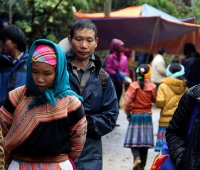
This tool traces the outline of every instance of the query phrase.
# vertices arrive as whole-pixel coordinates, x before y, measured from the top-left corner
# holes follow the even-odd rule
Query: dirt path
[[[103,170],[132,170],[133,164],[133,159],[130,148],[124,148],[123,145],[126,129],[128,125],[128,120],[127,122],[126,117],[121,108],[120,113],[118,119],[117,124],[120,124],[120,126],[117,126],[112,132],[107,135],[103,137]],[[159,109],[153,107],[153,112],[154,136],[154,143],[156,139],[157,128],[158,130]],[[147,160],[147,164],[145,168],[145,170],[149,170],[154,158],[155,158],[156,154],[153,149],[149,149],[148,157]]]

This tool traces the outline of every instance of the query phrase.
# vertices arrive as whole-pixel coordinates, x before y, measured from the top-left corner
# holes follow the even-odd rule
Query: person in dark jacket
[[[200,65],[200,54],[197,52],[195,47],[194,44],[190,43],[186,43],[184,46],[184,48],[183,52],[186,57],[187,58],[183,61],[183,65],[185,68],[185,77],[187,81],[187,85],[189,88],[200,83],[200,69],[199,71]]]
[[[3,31],[1,33],[0,38],[3,52],[0,55],[0,102],[0,106],[5,99],[9,91],[13,90],[17,87],[24,85],[26,80],[26,63],[27,57],[26,38],[25,34],[20,28],[15,25],[9,25],[4,27]]]
[[[97,29],[95,25],[88,19],[82,19],[78,20],[72,25],[69,36],[69,42],[72,49],[66,52],[67,62],[71,89],[83,97],[83,101],[82,101],[85,111],[87,122],[88,122],[86,142],[84,146],[83,150],[80,156],[75,163],[77,170],[102,170],[102,144],[101,137],[107,134],[113,130],[115,126],[119,112],[118,107],[118,102],[117,97],[114,86],[111,79],[109,75],[104,71],[106,76],[106,87],[102,89],[102,84],[101,79],[99,75],[101,69],[102,71],[101,63],[93,54],[98,42]]]
[[[200,140],[200,120],[199,109],[197,109],[198,113],[196,117],[194,117],[194,107],[198,106],[199,105],[200,107],[200,84],[195,86],[194,86],[187,91],[183,96],[180,101],[178,106],[177,109],[176,109],[167,129],[166,130],[166,141],[168,145],[169,149],[170,157],[175,164],[177,169],[184,170],[196,170],[200,169],[200,144],[199,146]],[[192,115],[195,120],[195,121],[191,121],[192,117]],[[191,126],[190,122],[193,122]]]

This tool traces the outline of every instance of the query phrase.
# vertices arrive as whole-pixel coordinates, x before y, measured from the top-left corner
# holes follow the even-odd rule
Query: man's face
[[[84,60],[90,58],[96,47],[97,47],[98,39],[99,38],[95,37],[95,32],[93,30],[89,29],[79,29],[75,31],[74,34],[73,38],[70,37],[69,40],[72,49],[75,55],[75,57],[80,58],[78,59]]]

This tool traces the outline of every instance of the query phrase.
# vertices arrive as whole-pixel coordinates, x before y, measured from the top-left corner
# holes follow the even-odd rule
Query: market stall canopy
[[[200,25],[195,24],[196,20],[194,18],[190,18],[181,20],[165,13],[157,9],[146,4],[145,4],[141,6],[136,6],[128,7],[118,11],[111,12],[110,17],[104,17],[104,13],[93,13],[91,14],[87,13],[75,12],[74,15],[77,19],[84,18],[88,18],[92,20],[97,26],[99,33],[99,43],[97,49],[102,50],[109,49],[109,44],[113,38],[118,38],[124,41],[126,47],[133,48],[137,50],[142,51],[153,53],[156,53],[160,47],[166,48],[168,54],[181,54],[183,50],[183,47],[186,42],[190,42],[194,43],[198,51],[200,51],[200,35],[199,31]]]

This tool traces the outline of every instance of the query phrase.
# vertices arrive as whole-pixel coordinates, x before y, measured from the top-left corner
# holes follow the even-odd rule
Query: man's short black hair
[[[163,55],[166,51],[165,48],[159,48],[158,53],[159,54]]]
[[[14,25],[8,25],[7,27],[6,25],[1,33],[0,38],[2,42],[4,42],[9,39],[10,40],[14,42],[15,44],[16,42],[17,48],[21,51],[25,51],[26,49],[26,38],[25,34],[18,26]]]
[[[186,56],[192,53],[196,53],[196,49],[193,43],[188,42],[184,44],[183,52],[185,56],[186,54]]]
[[[96,25],[90,20],[88,19],[82,19],[78,20],[71,26],[70,31],[70,37],[73,38],[74,34],[75,31],[81,29],[79,30],[85,29],[89,29],[94,31],[95,33],[95,39],[98,35],[98,33]]]

